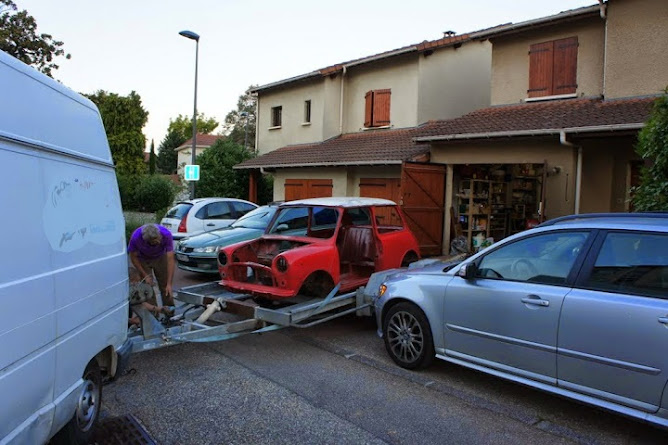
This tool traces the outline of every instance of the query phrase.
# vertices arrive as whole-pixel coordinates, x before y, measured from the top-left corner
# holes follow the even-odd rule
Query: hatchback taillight
[[[187,219],[187,214],[188,213],[184,214],[179,224],[177,231],[180,233],[187,233],[186,225]]]

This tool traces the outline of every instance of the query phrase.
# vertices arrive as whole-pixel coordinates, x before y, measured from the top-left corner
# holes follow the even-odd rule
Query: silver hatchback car
[[[508,238],[458,264],[437,263],[389,275],[380,287],[375,305],[379,329],[391,358],[400,366],[410,369],[426,367],[435,357],[663,426],[668,428],[668,213],[604,214],[576,215],[552,220],[536,228]]]

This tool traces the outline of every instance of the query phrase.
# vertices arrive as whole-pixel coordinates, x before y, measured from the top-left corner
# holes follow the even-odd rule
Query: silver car
[[[410,369],[426,367],[435,357],[663,426],[668,426],[668,213],[582,215],[560,218],[506,239],[458,264],[438,263],[389,275],[380,287],[375,305],[379,330],[391,358],[400,366]]]

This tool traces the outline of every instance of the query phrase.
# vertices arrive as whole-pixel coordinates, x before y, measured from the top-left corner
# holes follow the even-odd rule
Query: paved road
[[[132,365],[136,372],[105,388],[104,415],[134,414],[161,444],[248,443],[354,443],[412,443],[429,444],[456,443],[505,444],[601,443],[610,444],[645,443],[668,443],[668,434],[652,427],[463,368],[439,362],[425,371],[410,372],[395,366],[388,357],[372,323],[368,320],[349,317],[304,330],[288,329],[216,343],[182,345],[134,355]],[[178,272],[177,282],[182,286],[202,280],[198,275]]]

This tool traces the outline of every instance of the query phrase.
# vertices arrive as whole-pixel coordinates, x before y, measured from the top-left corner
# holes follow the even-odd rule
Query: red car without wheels
[[[283,300],[298,296],[323,297],[329,294],[336,284],[340,284],[339,292],[348,292],[366,284],[372,272],[405,266],[419,258],[419,247],[415,237],[407,226],[400,208],[393,201],[373,198],[332,197],[300,200],[283,203],[279,208],[263,236],[258,239],[225,247],[219,251],[218,262],[222,286],[233,292],[246,293],[272,300]]]

